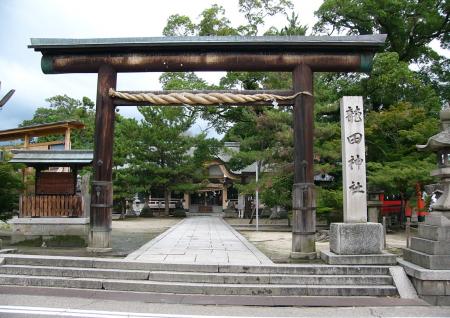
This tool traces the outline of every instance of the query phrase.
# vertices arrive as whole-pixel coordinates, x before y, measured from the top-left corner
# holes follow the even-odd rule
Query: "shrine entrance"
[[[244,106],[271,105],[274,101],[281,105],[293,105],[294,157],[293,211],[292,230],[292,258],[312,258],[316,257],[315,246],[315,200],[313,158],[314,111],[313,86],[313,72],[370,72],[374,53],[384,46],[386,35],[363,35],[332,37],[327,36],[245,37],[182,37],[148,38],[81,39],[32,39],[29,47],[43,54],[41,65],[43,72],[47,74],[74,73],[98,73],[94,159],[93,164],[95,170],[92,193],[90,228],[90,249],[94,251],[105,251],[111,248],[112,176],[112,158],[115,106],[171,105],[240,105]],[[117,72],[167,72],[208,71],[255,71],[292,72],[293,86],[291,90],[273,91],[198,91],[186,92],[168,91],[138,92],[128,91],[116,92]]]

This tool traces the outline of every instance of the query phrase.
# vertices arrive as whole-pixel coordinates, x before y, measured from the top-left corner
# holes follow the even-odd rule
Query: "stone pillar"
[[[346,96],[341,99],[340,107],[341,123],[342,170],[343,176],[343,219],[345,223],[363,223],[367,222],[367,204],[366,197],[367,193],[366,184],[365,140],[364,133],[363,100],[361,96]]]
[[[362,97],[358,96],[354,97],[347,96],[342,98],[340,103],[341,113],[342,166],[343,174],[343,215],[344,223],[332,223],[330,227],[330,251],[323,251],[320,257],[330,264],[396,264],[396,259],[394,255],[381,253],[384,246],[384,233],[382,225],[378,223],[367,223],[367,201],[365,149],[363,103]]]

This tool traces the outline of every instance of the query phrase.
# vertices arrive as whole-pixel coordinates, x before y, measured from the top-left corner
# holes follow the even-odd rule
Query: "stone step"
[[[418,229],[418,237],[430,240],[439,241],[439,240],[450,241],[450,227],[440,227],[432,225],[423,224],[419,224]]]
[[[186,217],[218,217],[222,218],[225,214],[224,212],[186,212]]]
[[[317,285],[324,284],[331,285],[335,284],[350,285],[385,285],[393,283],[391,276],[387,275],[298,275],[276,274],[257,274],[235,273],[202,273],[184,272],[150,271],[122,270],[112,269],[81,268],[69,267],[32,266],[24,265],[4,265],[0,267],[0,274],[13,275],[40,276],[70,277],[77,278],[121,279],[122,280],[146,280],[176,282],[211,283],[222,284],[299,284]]]
[[[392,277],[388,275],[303,275],[269,274],[254,274],[232,273],[208,273],[176,272],[155,271],[150,273],[149,280],[155,281],[178,282],[208,283],[223,284],[271,284],[294,285],[393,285]]]
[[[404,248],[403,251],[403,259],[407,261],[420,266],[428,269],[439,270],[446,269],[450,268],[450,255],[432,255],[428,254],[408,248]]]
[[[197,283],[165,282],[126,280],[103,279],[105,280],[92,279],[39,276],[11,275],[6,275],[0,274],[0,285],[40,286],[91,289],[99,289],[123,291],[149,292],[179,294],[225,295],[283,296],[397,296],[397,291],[395,287],[391,285],[379,285],[375,286],[355,285],[276,285],[262,284],[258,285],[252,284],[215,284]]]
[[[0,267],[0,274],[13,275],[40,276],[70,277],[77,278],[89,278],[110,279],[133,280],[148,280],[150,272],[149,271],[129,270],[107,269],[88,268],[68,267],[33,266],[23,265],[5,265]]]
[[[37,266],[60,267],[94,268],[101,269],[116,269],[129,270],[152,271],[190,272],[213,273],[237,273],[260,274],[280,274],[303,275],[389,275],[389,266],[369,266],[365,265],[361,266],[335,265],[314,265],[304,264],[294,265],[286,264],[245,266],[247,265],[223,265],[211,264],[207,265],[191,264],[180,264],[148,263],[119,259],[76,257],[47,256],[12,254],[2,254],[0,257],[6,265],[20,265]]]
[[[425,239],[425,238],[412,237],[411,240],[411,244],[410,248],[414,250],[428,254],[435,255],[450,255],[450,241],[441,241]]]

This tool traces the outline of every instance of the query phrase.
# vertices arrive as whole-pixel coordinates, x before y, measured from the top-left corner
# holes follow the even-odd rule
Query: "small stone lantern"
[[[431,176],[435,176],[441,179],[440,183],[443,185],[443,193],[438,200],[433,206],[432,211],[429,218],[435,219],[439,224],[435,225],[443,225],[445,224],[450,225],[450,107],[440,112],[441,125],[443,130],[439,133],[429,138],[429,139],[426,145],[417,145],[418,150],[423,151],[432,151],[437,153],[437,169],[431,172]]]

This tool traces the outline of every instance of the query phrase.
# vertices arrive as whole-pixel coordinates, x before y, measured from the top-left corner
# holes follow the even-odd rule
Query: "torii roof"
[[[235,49],[249,51],[260,51],[261,49],[276,50],[289,48],[293,50],[328,50],[351,51],[357,50],[374,52],[379,50],[385,44],[386,34],[373,34],[371,35],[341,36],[185,36],[161,37],[106,38],[75,39],[65,38],[31,38],[31,43],[28,47],[46,54],[110,52],[153,51],[181,51],[185,52],[190,50],[201,51],[224,50],[231,50]]]

